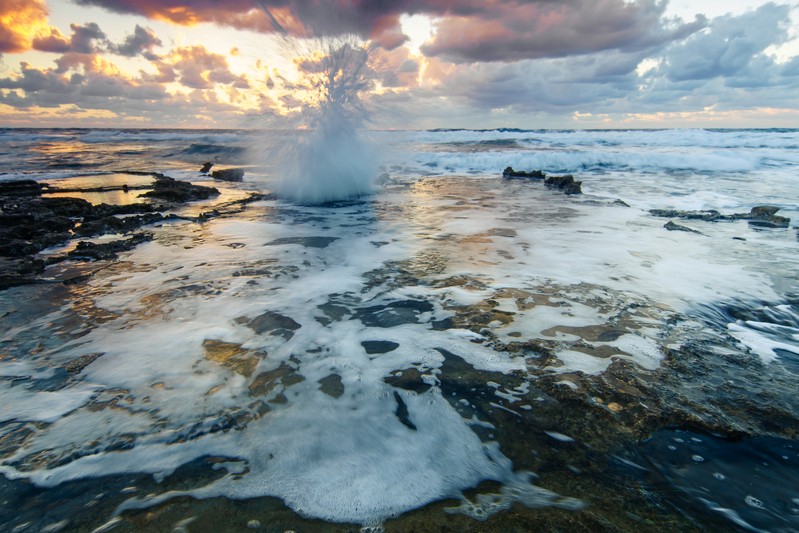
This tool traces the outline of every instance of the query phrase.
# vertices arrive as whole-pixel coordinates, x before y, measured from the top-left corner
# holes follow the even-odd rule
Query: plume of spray
[[[304,58],[297,63],[305,77],[298,83],[285,83],[286,88],[302,93],[300,118],[308,130],[296,136],[287,135],[274,156],[274,171],[278,176],[273,188],[278,197],[299,203],[316,204],[353,199],[372,193],[378,168],[378,160],[375,147],[362,132],[369,120],[369,113],[362,99],[363,94],[372,87],[373,73],[368,64],[371,48],[354,36],[335,37],[293,38],[262,2],[261,7],[281,37],[284,48],[293,56]]]

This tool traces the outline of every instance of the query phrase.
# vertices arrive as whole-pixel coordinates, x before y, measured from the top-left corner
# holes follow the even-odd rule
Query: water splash
[[[361,98],[363,93],[371,87],[372,78],[368,63],[370,48],[356,43],[350,39],[324,41],[325,54],[319,59],[303,60],[299,66],[307,75],[305,82],[312,100],[303,106],[303,115],[311,130],[296,142],[284,147],[278,161],[277,169],[281,176],[275,191],[282,197],[301,203],[321,203],[356,198],[372,192],[378,163],[375,147],[360,130],[368,122],[369,114]]]
[[[274,155],[274,170],[277,180],[272,189],[281,197],[298,203],[317,204],[351,199],[367,195],[373,191],[378,162],[376,146],[362,132],[369,120],[369,113],[363,101],[364,94],[373,87],[374,73],[368,64],[372,47],[355,36],[321,37],[310,39],[293,37],[262,3],[262,8],[279,34],[288,57],[293,57],[300,77],[295,83],[282,77],[279,81],[286,94],[283,98],[291,108],[300,110],[292,113],[305,130],[299,134],[286,136]],[[305,34],[314,35],[313,29],[303,28]],[[292,120],[285,117],[278,117],[284,119],[283,127]]]

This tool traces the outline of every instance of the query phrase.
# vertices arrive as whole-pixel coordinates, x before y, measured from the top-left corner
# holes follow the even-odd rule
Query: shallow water
[[[734,515],[703,504],[677,465],[653,459],[632,482],[612,466],[614,456],[653,457],[652,444],[635,444],[659,428],[680,425],[728,434],[796,439],[798,408],[781,397],[791,393],[798,344],[795,303],[797,262],[795,229],[760,229],[743,222],[684,222],[702,233],[668,232],[647,208],[712,209],[742,213],[763,202],[781,206],[786,216],[796,216],[794,132],[731,133],[721,141],[711,133],[515,132],[380,132],[395,148],[385,163],[390,176],[377,193],[357,202],[306,207],[272,200],[251,204],[241,213],[198,223],[179,221],[148,228],[156,236],[78,285],[41,285],[13,288],[1,294],[0,431],[4,498],[30,506],[25,514],[0,516],[6,528],[59,524],[87,531],[99,526],[159,530],[202,515],[206,523],[186,522],[188,531],[218,528],[218,501],[255,502],[236,519],[280,517],[286,528],[339,523],[402,529],[423,523],[458,529],[521,527],[561,528],[574,521],[590,528],[645,529],[669,522],[675,529],[740,527]],[[585,195],[570,197],[529,182],[501,179],[498,174],[511,160],[533,169],[542,151],[508,144],[514,138],[519,146],[547,143],[547,153],[609,154],[628,163],[609,169],[606,163],[580,173]],[[677,173],[661,159],[686,149],[685,135],[695,140],[684,157],[712,153],[737,170],[707,174],[712,162]],[[270,185],[271,175],[254,167],[242,184],[223,184],[221,202]],[[795,520],[789,507],[770,510],[773,521],[759,522],[719,495],[715,503],[763,530]],[[414,169],[434,154],[441,175],[430,176]],[[647,499],[642,491],[669,493],[675,486],[681,498]],[[660,162],[642,173],[630,167],[643,159]],[[185,167],[169,174],[194,181],[196,172]],[[183,209],[188,214],[210,209],[201,202]],[[194,145],[198,140],[183,131],[183,143]],[[40,180],[55,175],[41,168]]]

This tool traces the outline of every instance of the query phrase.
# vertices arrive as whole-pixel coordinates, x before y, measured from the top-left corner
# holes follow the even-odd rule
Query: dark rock
[[[747,220],[750,225],[762,227],[777,228],[787,228],[791,222],[789,218],[775,215],[779,208],[774,206],[757,206],[751,209],[749,213],[737,213],[726,215],[715,210],[689,211],[662,209],[656,209],[650,210],[651,214],[658,217],[679,218],[691,220],[716,221],[724,221]]]
[[[366,353],[371,355],[388,353],[395,350],[399,347],[398,343],[391,341],[371,340],[361,342],[362,347],[365,349]]]
[[[76,228],[75,233],[81,236],[94,236],[112,233],[127,233],[148,224],[152,224],[156,222],[163,221],[165,217],[159,213],[150,213],[142,215],[138,215],[121,218],[114,216],[107,217],[97,220],[86,221]]]
[[[36,275],[44,271],[45,265],[44,261],[28,257],[14,258],[6,258],[0,257],[0,290],[4,290],[16,286],[32,283],[36,281]]]
[[[775,215],[779,211],[779,207],[763,205],[764,206],[756,206],[751,209],[750,214],[751,218],[767,219]]]
[[[425,377],[432,377],[428,374],[423,374],[416,368],[410,368],[399,371],[392,372],[390,376],[383,378],[384,382],[392,386],[397,388],[422,394],[431,388],[431,385],[424,380]]]
[[[625,207],[629,207],[631,206],[622,200],[618,199],[611,204],[615,206]]]
[[[334,398],[338,398],[342,396],[345,390],[341,377],[339,374],[333,373],[317,381],[321,385],[320,390],[324,393]]]
[[[207,174],[214,165],[214,163],[212,162],[205,162],[200,170],[201,173],[206,174]]]
[[[16,181],[0,182],[0,196],[36,196],[41,195],[43,188],[41,184],[33,180],[18,180]]]
[[[788,228],[790,223],[790,219],[786,217],[778,216],[772,216],[767,219],[752,219],[747,222],[752,226],[772,228]]]
[[[575,181],[573,175],[566,175],[564,176],[554,176],[546,178],[544,182],[547,188],[560,190],[561,191],[568,195],[577,194],[581,194],[581,181]]]
[[[300,329],[301,325],[289,317],[268,310],[267,312],[251,320],[246,324],[257,334],[269,333],[274,336],[282,336],[287,340],[294,336],[294,331]]]
[[[360,308],[356,310],[354,317],[358,319],[367,327],[375,327],[388,328],[406,324],[410,324],[419,323],[423,315],[433,311],[433,307],[430,302],[423,300],[405,300],[403,301],[396,301],[383,305],[379,305]]]
[[[179,181],[163,175],[158,175],[154,184],[153,190],[143,194],[140,196],[151,198],[156,198],[177,203],[206,199],[210,197],[219,195],[219,191],[216,188],[194,185],[188,182]]]
[[[503,178],[510,179],[545,179],[546,177],[545,173],[540,170],[534,170],[529,172],[521,171],[516,171],[511,167],[507,167],[503,172]]]
[[[139,233],[127,239],[98,244],[93,243],[86,241],[82,241],[78,243],[77,247],[68,254],[70,258],[88,258],[94,260],[111,260],[116,259],[118,253],[129,250],[142,243],[153,239],[153,235],[148,233]]]
[[[663,227],[670,231],[680,231],[698,234],[702,234],[700,232],[692,229],[685,226],[679,225],[672,221],[668,221]]]
[[[227,169],[212,171],[211,176],[215,179],[225,181],[238,182],[242,181],[244,174],[244,169],[238,168],[230,168],[232,169]]]
[[[298,244],[310,248],[325,248],[333,242],[339,239],[336,237],[332,237],[312,236],[310,237],[287,237],[276,239],[265,244],[264,246],[292,244]]]
[[[409,412],[407,406],[398,392],[394,390],[394,397],[397,404],[397,408],[395,414],[400,422],[412,430],[416,431],[418,429],[409,418]]]

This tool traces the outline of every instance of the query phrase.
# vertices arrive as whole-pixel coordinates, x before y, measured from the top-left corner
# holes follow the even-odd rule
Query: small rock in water
[[[575,181],[573,175],[567,175],[563,176],[554,176],[546,178],[544,183],[548,189],[556,189],[561,191],[568,195],[578,194],[582,193],[581,187],[582,181]]]
[[[503,178],[510,179],[526,178],[529,179],[543,179],[547,177],[544,172],[540,170],[534,170],[529,172],[521,171],[517,171],[509,166],[503,172]]]
[[[206,174],[207,174],[214,165],[214,163],[212,162],[205,162],[200,170],[201,173]]]
[[[680,231],[698,234],[702,234],[700,232],[692,229],[688,227],[677,224],[672,221],[668,221],[663,227],[670,231]]]
[[[232,169],[217,170],[212,172],[211,174],[214,179],[225,181],[237,182],[242,181],[244,174],[244,170],[240,168],[230,168]]]

